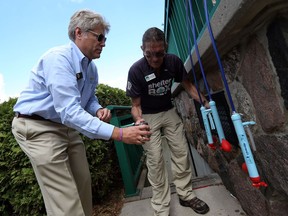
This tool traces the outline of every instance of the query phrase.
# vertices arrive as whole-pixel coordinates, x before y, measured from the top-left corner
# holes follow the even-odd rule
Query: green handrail
[[[137,187],[138,181],[142,170],[142,166],[145,158],[144,153],[142,146],[130,144],[129,145],[119,141],[114,141],[116,150],[121,171],[122,178],[123,180],[125,193],[125,197],[130,197],[138,195],[140,191]],[[130,111],[132,106],[126,106],[110,105],[106,107],[111,110],[112,117],[110,123],[117,127],[128,127],[133,125],[133,119],[131,114],[124,114],[126,113],[121,111]],[[119,116],[119,111],[121,112]]]

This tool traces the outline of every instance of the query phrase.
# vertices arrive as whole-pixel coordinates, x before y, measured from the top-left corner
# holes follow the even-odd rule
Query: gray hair
[[[101,15],[92,11],[88,10],[80,10],[76,12],[75,12],[70,19],[70,21],[68,29],[68,34],[69,38],[73,41],[75,41],[75,30],[77,27],[81,29],[83,32],[87,32],[89,29],[93,29],[99,25],[103,27],[105,31],[105,34],[109,32],[110,28],[110,24],[107,22],[105,20]]]
[[[147,29],[143,35],[142,40],[142,46],[145,46],[145,43],[148,42],[159,42],[163,41],[164,43],[165,44],[166,44],[165,35],[163,31],[158,28],[154,27],[150,27],[152,28]]]

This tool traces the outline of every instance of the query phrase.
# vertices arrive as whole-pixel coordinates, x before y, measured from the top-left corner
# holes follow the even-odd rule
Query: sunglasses
[[[91,30],[88,30],[88,32],[92,33],[96,38],[98,42],[103,42],[104,41],[105,43],[107,38],[102,34],[98,34],[95,32]]]
[[[153,57],[159,58],[163,58],[165,56],[166,52],[164,51],[162,52],[153,52],[155,53],[151,52],[153,53],[149,52],[145,52],[144,55],[147,59],[151,59]]]

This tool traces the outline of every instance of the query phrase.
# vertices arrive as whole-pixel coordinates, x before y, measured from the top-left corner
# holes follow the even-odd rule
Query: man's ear
[[[74,30],[75,34],[74,32],[75,36],[75,39],[80,37],[82,34],[82,32],[80,28],[76,27],[75,32]]]
[[[144,51],[144,49],[143,45],[139,46],[141,47],[142,51]]]

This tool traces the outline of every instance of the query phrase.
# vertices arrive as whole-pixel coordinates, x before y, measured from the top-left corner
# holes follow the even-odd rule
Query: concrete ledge
[[[287,0],[221,0],[218,7],[210,21],[213,32],[220,55],[224,55],[226,53],[233,47],[238,44],[254,32],[255,32],[265,25],[277,15],[288,12],[288,4]],[[208,30],[206,28],[198,44],[202,62],[205,67],[217,64]],[[185,64],[187,71],[191,70],[191,65],[188,56]],[[192,57],[194,64],[197,64],[198,60],[195,52],[193,52]]]
[[[211,20],[211,26],[220,56],[224,55],[228,52],[235,46],[245,40],[252,34],[256,32],[261,28],[266,25],[275,17],[280,14],[287,14],[288,10],[288,4],[287,0],[221,0]],[[210,68],[217,67],[217,60],[214,52],[208,30],[206,28],[198,43],[199,52],[201,56],[201,60],[205,71],[210,71]],[[195,66],[196,73],[200,73],[198,65],[198,59],[194,49],[192,52],[192,59]],[[183,89],[179,83],[175,83],[172,87],[173,96]],[[191,69],[191,63],[188,56],[185,62],[184,62],[186,70],[189,72]]]

